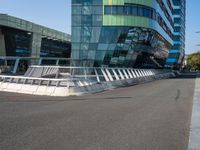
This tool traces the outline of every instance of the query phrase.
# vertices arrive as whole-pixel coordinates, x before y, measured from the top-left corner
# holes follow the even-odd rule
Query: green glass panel
[[[103,0],[103,4],[106,5],[124,5],[124,3],[130,3],[144,5],[152,7],[155,1],[156,0]]]
[[[148,28],[152,20],[148,18],[135,16],[117,16],[109,15],[105,15],[103,21],[103,25],[106,26],[131,26],[146,27]]]

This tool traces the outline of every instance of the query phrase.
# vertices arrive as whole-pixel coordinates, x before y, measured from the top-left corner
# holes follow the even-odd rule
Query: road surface
[[[195,84],[195,80],[194,76],[188,75],[183,75],[178,78],[161,80],[131,87],[123,88],[96,94],[77,97],[68,97],[62,98],[35,96],[0,92],[0,150],[187,150],[189,135],[192,107],[193,96]]]

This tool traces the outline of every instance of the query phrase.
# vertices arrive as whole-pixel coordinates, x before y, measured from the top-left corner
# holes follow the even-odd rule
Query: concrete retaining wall
[[[48,86],[38,85],[19,84],[13,83],[6,83],[8,82],[2,83],[0,81],[0,91],[12,92],[17,93],[30,94],[34,95],[38,95],[55,96],[69,96],[69,88],[65,87]]]

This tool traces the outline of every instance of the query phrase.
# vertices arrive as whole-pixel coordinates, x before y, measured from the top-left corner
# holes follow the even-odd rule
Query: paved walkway
[[[188,75],[184,75],[179,78],[160,80],[153,82],[125,88],[118,89],[101,93],[79,97],[68,97],[62,98],[35,96],[0,92],[0,150],[188,150],[189,135],[195,80],[194,76]]]
[[[189,150],[200,150],[200,74],[197,75],[195,90],[194,98],[193,103],[192,122],[191,120],[190,140],[189,145]]]

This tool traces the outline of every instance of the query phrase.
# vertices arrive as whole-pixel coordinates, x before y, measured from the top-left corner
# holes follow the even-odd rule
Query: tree
[[[200,69],[200,52],[196,52],[198,53],[194,53],[188,56],[187,61],[188,68],[194,71],[199,71]]]

